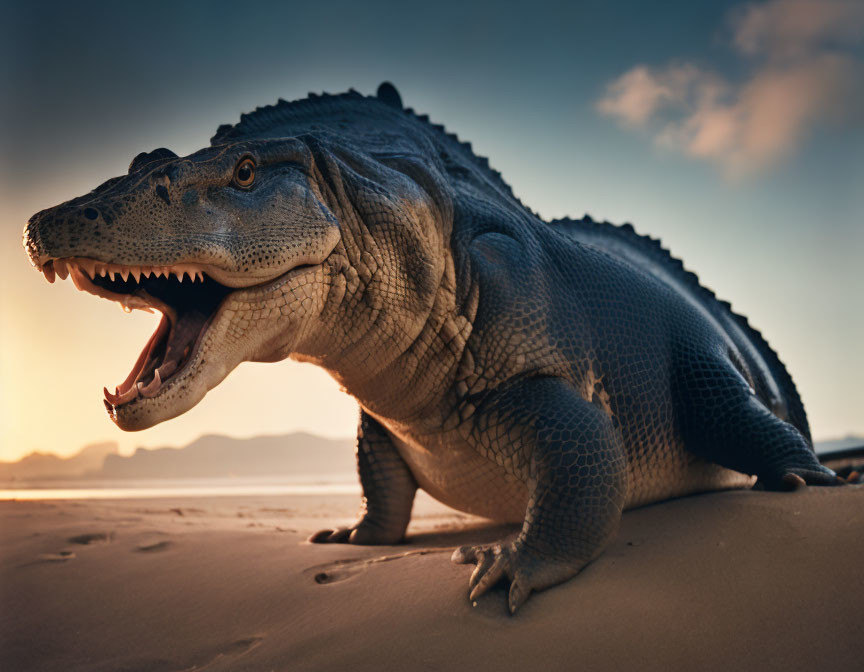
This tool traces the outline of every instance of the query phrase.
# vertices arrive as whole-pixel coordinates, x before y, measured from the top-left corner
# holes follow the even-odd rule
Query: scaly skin
[[[288,357],[321,365],[359,401],[358,467],[365,498],[360,518],[351,528],[320,531],[312,541],[391,545],[403,539],[417,487],[458,509],[499,520],[523,523],[519,536],[492,545],[457,549],[453,560],[477,565],[470,582],[472,600],[505,576],[510,580],[509,606],[513,612],[534,592],[569,579],[596,557],[615,534],[623,509],[697,491],[749,485],[755,476],[769,489],[838,482],[813,454],[806,417],[790,376],[765,341],[652,240],[588,218],[545,223],[520,203],[499,176],[454,137],[403,108],[395,88],[383,84],[376,99],[349,93],[259,109],[234,126],[220,127],[212,146],[182,159],[165,149],[137,157],[126,176],[114,179],[90,194],[37,214],[25,230],[25,245],[33,263],[51,280],[67,266],[80,287],[136,307],[154,306],[170,316],[126,381],[105,400],[114,421],[125,430],[143,429],[188,410],[243,360],[276,361]],[[146,275],[156,273],[201,272],[208,279],[200,290]],[[142,281],[110,281],[111,271],[130,272]]]

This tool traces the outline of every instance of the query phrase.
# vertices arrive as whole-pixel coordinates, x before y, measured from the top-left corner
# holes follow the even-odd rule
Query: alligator
[[[569,580],[600,554],[616,533],[624,509],[696,492],[755,485],[778,490],[842,482],[815,457],[805,411],[790,374],[759,332],[709,290],[656,240],[590,217],[545,221],[519,201],[500,174],[454,135],[403,105],[399,92],[386,81],[372,97],[351,91],[264,106],[217,130],[209,146],[182,158],[164,147],[134,157],[127,174],[109,180],[89,193],[32,216],[23,240],[31,262],[50,282],[70,276],[78,289],[118,302],[126,309],[158,310],[163,317],[125,380],[103,396],[109,415],[122,430],[139,431],[189,410],[242,361],[274,362],[288,358],[321,366],[360,404],[356,457],[363,496],[359,518],[351,527],[322,530],[310,538],[317,543],[394,544],[403,541],[418,487],[452,508],[522,527],[496,543],[456,548],[452,561],[476,565],[469,579],[469,598],[473,601],[499,582],[509,580],[508,607],[514,613],[532,593]]]

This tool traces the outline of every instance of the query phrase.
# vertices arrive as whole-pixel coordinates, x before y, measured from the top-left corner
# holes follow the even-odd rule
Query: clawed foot
[[[509,611],[512,615],[529,598],[532,591],[539,591],[562,582],[572,577],[581,569],[581,565],[555,562],[536,555],[521,547],[518,540],[481,546],[465,546],[454,551],[450,561],[459,564],[476,563],[476,567],[469,580],[469,599],[473,602],[505,577],[510,581],[508,600]]]
[[[788,468],[780,477],[768,478],[760,477],[753,488],[761,490],[771,490],[788,491],[801,489],[809,485],[824,486],[832,486],[845,485],[847,481],[837,476],[835,472],[822,465],[812,468]]]
[[[312,543],[347,543],[359,545],[392,545],[400,543],[404,537],[404,531],[395,532],[384,529],[369,522],[364,518],[359,521],[352,526],[321,530],[309,537],[308,541]]]

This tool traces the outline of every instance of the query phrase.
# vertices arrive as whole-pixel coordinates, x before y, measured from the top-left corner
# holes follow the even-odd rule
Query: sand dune
[[[450,564],[449,555],[457,545],[494,539],[507,530],[453,512],[423,496],[418,503],[408,544],[392,547],[319,546],[302,541],[315,529],[351,521],[358,502],[352,497],[291,497],[0,503],[0,588],[2,592],[0,670],[151,670],[506,670],[851,669],[861,665],[863,635],[861,570],[864,548],[864,485],[783,493],[739,491],[695,496],[627,512],[618,538],[600,559],[568,584],[533,597],[514,618],[506,614],[504,589],[499,587],[473,607],[467,600],[468,567]]]

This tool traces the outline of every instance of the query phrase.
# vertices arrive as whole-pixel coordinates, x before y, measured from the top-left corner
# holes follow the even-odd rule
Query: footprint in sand
[[[348,579],[366,568],[363,566],[347,566],[343,567],[328,568],[327,570],[315,571],[321,568],[310,568],[304,571],[304,574],[313,574],[313,580],[319,584],[328,584],[337,583]]]
[[[101,543],[110,543],[114,536],[113,532],[95,532],[77,535],[67,539],[67,542],[78,545],[89,545]],[[44,553],[39,555],[36,560],[26,563],[21,566],[26,566],[37,565],[47,563],[64,563],[76,557],[75,552],[68,550],[61,550],[56,553]]]
[[[362,558],[345,559],[311,567],[304,570],[304,574],[311,577],[315,582],[321,584],[328,584],[337,583],[348,579],[364,571],[373,565],[419,555],[425,555],[435,553],[453,553],[451,548],[427,548],[412,550],[397,554]]]
[[[167,550],[174,545],[174,542],[166,540],[137,546],[135,550],[137,552],[148,553],[159,552]]]
[[[207,655],[205,660],[190,667],[184,669],[180,672],[190,672],[194,671],[198,672],[209,669],[214,665],[223,665],[230,660],[232,661],[246,654],[258,646],[265,639],[261,636],[254,636],[234,641],[217,647]]]
[[[113,532],[97,532],[78,535],[67,539],[67,542],[82,545],[90,545],[96,543],[109,543],[113,540],[114,536]]]
[[[64,563],[76,557],[74,552],[66,550],[62,550],[56,553],[45,553],[39,554],[35,560],[21,564],[19,567],[27,567],[44,564],[53,564]]]
[[[64,562],[76,557],[74,552],[70,551],[61,551],[57,553],[45,553],[38,556],[40,562]]]

